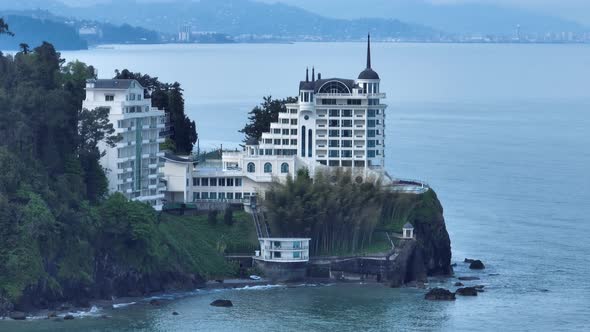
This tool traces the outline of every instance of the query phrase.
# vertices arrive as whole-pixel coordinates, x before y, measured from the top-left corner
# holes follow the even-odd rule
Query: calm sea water
[[[277,287],[217,292],[198,292],[156,309],[141,303],[104,312],[114,317],[108,320],[90,318],[64,323],[41,321],[20,323],[0,322],[0,330],[119,330],[126,331],[261,330],[445,330],[449,331],[546,330],[590,330],[590,88],[590,47],[583,45],[465,45],[443,44],[374,44],[373,66],[382,78],[382,90],[388,93],[386,162],[389,172],[395,176],[427,180],[437,191],[444,207],[458,275],[479,275],[487,290],[476,298],[458,298],[454,303],[436,303],[423,301],[424,290],[398,289],[365,285],[341,285],[289,288]],[[110,77],[115,68],[127,68],[160,77],[164,81],[180,81],[184,87],[188,113],[197,122],[203,147],[234,146],[243,138],[237,131],[246,122],[246,113],[266,95],[281,97],[297,95],[298,81],[304,78],[305,66],[314,66],[325,77],[354,78],[364,67],[364,45],[352,43],[305,43],[288,45],[187,45],[121,46],[62,54],[69,60],[78,59],[96,65],[100,77]],[[473,274],[460,262],[466,257],[482,258],[488,269]],[[233,299],[235,308],[212,308],[207,303],[220,297]],[[441,282],[450,289],[455,279]]]

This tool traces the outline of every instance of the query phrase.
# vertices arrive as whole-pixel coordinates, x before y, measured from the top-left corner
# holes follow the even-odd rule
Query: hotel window
[[[297,119],[291,119],[291,125],[297,125]]]
[[[291,145],[296,146],[297,144],[297,140],[295,139],[291,139],[290,142]]]
[[[340,161],[338,160],[330,160],[328,164],[330,166],[336,166],[334,167],[340,166]]]
[[[340,151],[338,150],[329,150],[329,157],[334,158],[338,158],[340,155]]]
[[[202,199],[209,199],[209,195],[208,192],[203,192],[202,195]]]
[[[272,139],[264,139],[264,143],[267,144],[272,144]]]
[[[275,128],[273,130],[273,134],[279,134],[281,133],[281,129]],[[281,119],[283,120],[287,120],[288,122],[288,119]]]
[[[233,193],[229,192],[227,193],[226,194],[227,199],[232,200],[234,199],[233,195],[234,197]]]
[[[318,160],[319,163],[323,165],[327,165],[327,161],[325,160]]]
[[[376,154],[375,150],[369,150],[367,151],[368,155],[368,158],[375,158]]]
[[[273,155],[273,150],[271,149],[265,149],[264,151],[266,155],[271,156],[269,155]]]
[[[219,193],[219,199],[225,199],[225,194],[226,193],[223,192]]]
[[[379,105],[379,99],[369,99],[368,101],[368,105]]]
[[[210,186],[217,186],[217,179],[215,178],[210,178]]]
[[[376,143],[376,141],[374,140],[368,140],[367,143],[367,147],[371,148],[375,147]]]
[[[276,145],[280,145],[281,141],[280,139],[274,139],[273,144]]]
[[[235,193],[235,199],[241,199],[242,197],[242,193]]]
[[[225,186],[226,183],[225,178],[220,178],[219,181],[219,186]]]
[[[209,186],[209,179],[207,178],[201,178],[201,186]]]
[[[374,130],[367,130],[367,136],[370,137],[375,137],[376,135],[376,131]]]
[[[376,110],[374,109],[369,109],[368,112],[367,116],[370,117],[375,117],[376,113]]]
[[[350,105],[361,105],[361,100],[359,99],[347,99],[347,104]]]
[[[340,110],[330,109],[329,112],[329,116],[332,117],[336,117],[340,116]]]
[[[350,150],[342,150],[342,152],[341,153],[343,158],[351,158],[352,156],[352,151]]]
[[[199,200],[200,198],[200,193],[198,192],[193,192],[193,201]]]
[[[342,160],[342,162],[341,166],[344,167],[352,167],[352,160]]]
[[[250,173],[254,173],[255,171],[255,164],[251,162],[247,164],[247,172]],[[237,185],[237,180],[236,183]]]
[[[282,145],[289,145],[289,139],[283,139],[282,141]]]
[[[216,200],[217,198],[217,193],[215,192],[210,192],[209,195],[209,199]]]
[[[289,129],[283,129],[282,131],[282,135],[289,135]]]
[[[290,131],[291,135],[297,135],[297,129],[291,129]]]
[[[110,102],[114,101],[114,95],[105,95],[105,101]]]
[[[296,251],[294,252],[293,253],[293,258],[300,258],[300,252]]]
[[[264,173],[272,173],[272,164],[270,163],[265,163],[264,166]]]
[[[282,163],[281,166],[281,173],[288,173],[289,171],[289,164],[287,163]]]
[[[342,110],[342,117],[352,117],[352,110]]]
[[[352,127],[352,120],[342,120],[342,127]]]
[[[340,121],[338,120],[329,120],[329,127],[339,127],[340,123]]]
[[[352,141],[350,140],[343,140],[342,143],[342,147],[352,147]]]
[[[227,178],[227,183],[226,183],[228,187],[230,187],[234,186],[234,179],[232,178]]]
[[[366,125],[370,128],[374,128],[376,125],[376,121],[374,120],[368,120],[367,123],[369,125]]]
[[[289,124],[289,119],[281,119],[281,123],[284,124]],[[278,132],[275,133],[280,133],[280,131],[279,129]]]
[[[281,252],[274,252],[274,258],[281,258]],[[281,246],[277,247],[280,248],[280,247]]]
[[[242,179],[240,178],[235,178],[235,186],[237,187],[241,187],[242,185]]]
[[[296,114],[297,113],[297,109],[291,109],[289,110],[291,114]]]
[[[193,186],[199,186],[200,184],[199,178],[193,178]]]
[[[338,140],[329,140],[329,147],[340,147],[340,141]]]
[[[339,137],[339,130],[329,130],[329,137]]]
[[[322,104],[325,105],[336,105],[336,99],[322,99]]]
[[[352,130],[342,130],[342,137],[352,137]]]

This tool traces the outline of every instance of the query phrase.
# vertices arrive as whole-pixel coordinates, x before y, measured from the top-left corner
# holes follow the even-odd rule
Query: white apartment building
[[[157,209],[161,209],[164,196],[165,186],[162,180],[163,174],[160,169],[164,166],[159,160],[164,154],[159,151],[159,144],[165,140],[160,137],[160,132],[165,129],[165,112],[151,106],[151,99],[144,98],[144,89],[137,80],[117,79],[93,79],[86,82],[86,96],[82,107],[91,110],[104,107],[110,109],[109,120],[113,125],[116,133],[123,138],[112,148],[101,142],[99,148],[107,154],[101,158],[101,164],[106,170],[109,186],[109,192],[120,192],[130,199],[146,202]]]
[[[244,151],[222,152],[222,160],[212,160],[197,164],[192,170],[192,180],[187,183],[188,201],[213,200],[239,200],[254,194],[263,194],[273,180],[283,181],[289,176],[293,177],[300,168],[307,168],[312,176],[317,169],[333,167],[349,168],[355,174],[365,176],[369,174],[379,176],[384,175],[385,119],[385,94],[380,92],[380,77],[371,67],[370,38],[367,44],[366,68],[359,74],[357,79],[330,78],[324,79],[312,69],[311,79],[307,70],[305,80],[300,82],[297,103],[287,104],[284,112],[279,113],[277,123],[271,123],[269,130],[258,139],[252,139],[246,142]]]

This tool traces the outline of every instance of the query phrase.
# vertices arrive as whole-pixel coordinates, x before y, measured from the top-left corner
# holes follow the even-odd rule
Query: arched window
[[[343,83],[339,81],[333,80],[327,82],[320,87],[319,92],[320,93],[350,93],[350,91],[348,87]]]
[[[249,173],[253,173],[255,172],[255,168],[256,168],[254,163],[252,162],[251,162],[247,164],[247,172]]]
[[[282,163],[281,166],[281,173],[288,173],[289,171],[289,164],[287,163]]]
[[[267,162],[267,163],[264,164],[264,173],[272,173],[272,164]]]

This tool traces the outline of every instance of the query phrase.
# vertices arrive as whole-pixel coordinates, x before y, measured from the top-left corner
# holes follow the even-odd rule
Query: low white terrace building
[[[260,246],[260,256],[255,256],[254,259],[261,260],[267,262],[281,262],[286,263],[305,262],[309,261],[309,244],[310,238],[259,238]]]
[[[165,187],[162,180],[163,174],[160,169],[163,165],[158,159],[164,155],[159,149],[159,144],[165,141],[159,134],[166,129],[165,112],[151,106],[151,99],[144,98],[144,89],[137,80],[121,79],[93,79],[86,82],[86,96],[82,107],[89,110],[100,108],[109,108],[109,120],[113,124],[116,134],[120,135],[123,139],[111,148],[101,141],[99,148],[107,153],[100,159],[101,165],[105,168],[108,180],[109,192],[121,192],[130,199],[146,202],[157,209],[161,209]]]

